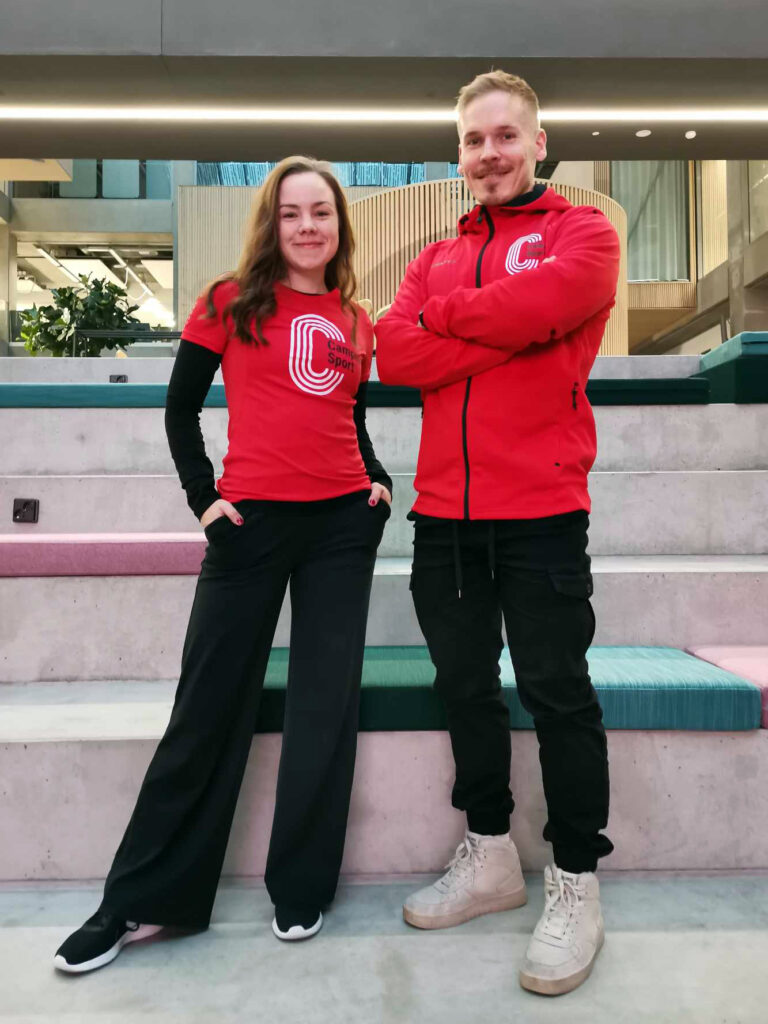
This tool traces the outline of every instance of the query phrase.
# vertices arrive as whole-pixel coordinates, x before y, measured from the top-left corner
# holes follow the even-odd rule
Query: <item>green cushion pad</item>
[[[758,686],[676,649],[653,647],[592,647],[588,655],[591,677],[600,697],[607,729],[736,731],[760,728],[761,696]],[[367,731],[445,730],[443,708],[432,687],[434,672],[426,647],[366,647],[362,686],[360,728]],[[274,649],[270,657],[257,731],[268,732],[281,730],[288,666],[288,650]],[[501,659],[501,681],[513,729],[533,729],[533,721],[519,703],[512,666],[506,648]]]
[[[702,354],[700,362],[700,370],[707,370],[719,365],[730,362],[743,356],[768,355],[768,332],[741,332],[709,352]]]
[[[700,370],[696,377],[706,379],[710,386],[710,401],[717,403],[768,403],[768,332],[742,332],[701,357]]]
[[[161,408],[165,405],[167,385],[163,383],[85,383],[76,384],[58,383],[0,383],[0,407],[33,408]],[[588,382],[587,395],[592,405],[703,404],[709,401],[709,382],[701,376],[681,379],[595,380]],[[367,404],[371,407],[403,407],[418,406],[421,401],[420,392],[415,388],[386,386],[378,382],[370,382]],[[205,401],[206,407],[226,407],[226,402],[223,384],[213,384]]]

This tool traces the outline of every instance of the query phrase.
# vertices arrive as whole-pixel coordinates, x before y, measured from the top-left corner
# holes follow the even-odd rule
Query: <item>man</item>
[[[534,717],[549,818],[543,836],[553,844],[554,864],[545,869],[545,909],[531,939],[520,974],[522,987],[548,995],[571,991],[588,976],[604,939],[596,861],[614,848],[601,831],[607,824],[609,791],[607,749],[601,711],[585,658],[595,630],[587,539],[589,500],[586,477],[597,452],[594,419],[584,391],[614,299],[620,252],[616,233],[599,210],[574,206],[543,185],[534,185],[535,165],[546,157],[546,136],[539,126],[537,96],[522,79],[496,70],[463,87],[458,99],[459,168],[479,205],[459,221],[458,237],[428,245],[410,266],[390,311],[377,326],[379,378],[386,383],[420,387],[423,397],[423,426],[416,484],[414,557],[411,584],[416,613],[436,669],[435,687],[444,701],[456,768],[452,805],[467,812],[467,833],[444,877],[406,900],[404,919],[419,928],[444,928],[488,912],[514,908],[526,902],[525,886],[508,823],[514,804],[509,787],[510,731],[499,680],[503,617],[521,704]]]

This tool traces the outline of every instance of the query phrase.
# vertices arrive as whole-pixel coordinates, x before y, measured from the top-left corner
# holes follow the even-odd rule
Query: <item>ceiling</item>
[[[75,285],[81,274],[108,280],[125,288],[131,301],[142,304],[150,297],[172,309],[173,267],[171,247],[145,245],[141,247],[122,244],[97,244],[81,245],[44,242],[39,244],[22,240],[18,243],[17,262],[21,285],[18,291],[27,298],[27,304],[49,300],[44,297],[52,288]]]
[[[768,60],[494,58],[180,57],[11,56],[0,61],[0,105],[241,106],[451,108],[460,85],[489,67],[502,67],[526,77],[538,92],[542,108],[593,109],[768,108]],[[299,150],[334,160],[442,161],[455,158],[456,138],[453,124],[370,125],[350,124],[272,124],[112,122],[0,121],[0,158],[95,157],[218,160],[271,160]],[[551,123],[548,127],[550,159],[558,160],[633,159],[760,159],[768,157],[768,123],[668,124],[650,121],[639,124]],[[634,134],[642,126],[653,133],[642,140]],[[698,131],[695,140],[684,139],[688,128]]]

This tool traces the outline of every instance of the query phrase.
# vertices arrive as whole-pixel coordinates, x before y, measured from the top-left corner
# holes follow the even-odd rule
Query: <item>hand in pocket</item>
[[[217,519],[226,516],[237,526],[242,526],[245,521],[233,504],[223,499],[218,499],[206,509],[200,519],[200,522],[204,529]]]

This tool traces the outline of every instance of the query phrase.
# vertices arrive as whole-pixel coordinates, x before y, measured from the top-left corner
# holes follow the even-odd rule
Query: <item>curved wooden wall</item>
[[[376,311],[391,303],[408,264],[427,243],[456,235],[457,220],[476,203],[461,178],[426,182],[387,190],[352,203],[349,208],[357,244],[355,263],[359,295],[370,300]],[[626,355],[628,351],[628,294],[626,261],[627,233],[625,212],[614,200],[598,192],[561,184],[550,184],[552,188],[575,205],[593,205],[604,212],[619,234],[622,256],[616,304],[610,317],[600,351],[604,355]]]

